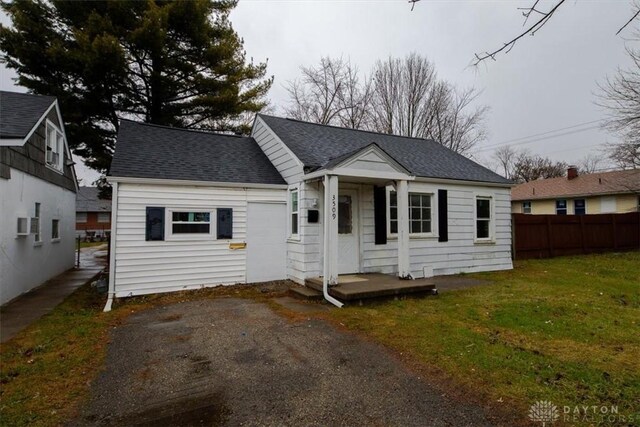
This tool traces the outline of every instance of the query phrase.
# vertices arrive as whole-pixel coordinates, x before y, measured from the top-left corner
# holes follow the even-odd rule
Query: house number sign
[[[332,219],[335,220],[336,218],[336,198],[335,193],[332,197]]]

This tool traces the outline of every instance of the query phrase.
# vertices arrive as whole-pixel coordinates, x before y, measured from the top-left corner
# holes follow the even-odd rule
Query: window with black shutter
[[[374,217],[375,239],[375,244],[378,245],[387,243],[387,239],[386,196],[386,188],[377,186],[374,189]]]
[[[447,242],[448,240],[448,194],[447,190],[442,190],[438,190],[438,233],[439,231],[438,240],[440,242]]]

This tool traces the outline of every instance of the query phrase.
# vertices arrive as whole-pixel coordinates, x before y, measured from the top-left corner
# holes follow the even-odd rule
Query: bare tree
[[[517,152],[514,148],[509,145],[505,145],[497,148],[495,150],[492,157],[498,164],[503,176],[509,179],[513,174],[514,166],[518,156]]]
[[[555,162],[548,158],[542,157],[538,155],[532,155],[529,151],[525,150],[518,155],[513,168],[513,174],[509,178],[518,182],[527,182],[540,179],[544,179],[560,177],[564,176],[567,170],[568,165],[564,162]]]
[[[371,106],[373,95],[373,89],[372,80],[366,76],[361,83],[359,69],[355,66],[347,65],[344,75],[345,82],[339,99],[340,111],[338,115],[338,119],[341,126],[356,129],[362,129],[371,127],[371,121],[372,117]]]
[[[631,168],[640,168],[640,49],[628,43],[626,47],[627,52],[632,62],[630,69],[618,69],[615,75],[606,79],[604,83],[600,85],[601,91],[598,104],[608,110],[609,114],[608,118],[604,125],[606,129],[620,136],[621,142],[607,145],[605,151],[610,159],[620,167],[624,169]],[[640,29],[636,31],[631,41],[640,43]]]
[[[323,58],[317,67],[301,67],[302,77],[298,80],[288,83],[290,102],[285,111],[291,117],[307,121],[406,136],[432,139],[459,153],[468,153],[474,145],[485,138],[484,118],[488,110],[485,106],[475,106],[479,92],[474,89],[459,90],[449,83],[438,79],[434,65],[427,59],[416,54],[411,54],[403,58],[391,58],[377,62],[370,75],[361,76],[360,71],[347,60]]]
[[[603,150],[608,159],[612,161],[619,169],[640,169],[640,142],[632,142],[622,141],[622,142],[606,144]]]
[[[476,53],[472,64],[475,66],[488,59],[495,60],[500,53],[508,53],[512,50],[516,43],[528,35],[533,36],[543,27],[547,24],[558,10],[567,0],[557,0],[548,8],[544,10],[539,7],[541,0],[532,0],[532,6],[518,8],[522,13],[524,20],[523,26],[526,28],[508,41],[503,43],[501,46],[491,51],[487,51],[482,53]],[[616,35],[620,34],[628,25],[640,16],[640,6],[636,2],[632,15],[628,21],[617,30]],[[411,11],[415,8],[416,3],[422,0],[407,0],[411,5]],[[535,17],[531,24],[527,25],[530,17]]]
[[[588,154],[581,159],[578,163],[578,168],[580,173],[587,174],[593,173],[599,171],[603,162],[603,158],[595,154]]]
[[[425,136],[439,142],[457,153],[468,154],[476,144],[486,139],[486,129],[484,125],[485,117],[489,110],[487,106],[472,107],[479,94],[475,89],[458,90],[449,86],[449,97],[439,101],[439,106],[434,108],[435,116],[435,125],[426,129]]]
[[[441,101],[446,95],[437,79],[435,68],[427,59],[414,53],[409,55],[403,59],[391,57],[384,61],[377,61],[373,71],[374,97],[373,104],[376,130],[383,132],[412,137],[420,137],[424,135],[426,127],[432,125],[437,109],[442,109]]]
[[[430,138],[459,153],[467,154],[474,145],[483,140],[486,136],[484,121],[488,108],[483,106],[473,108],[479,92],[474,89],[459,90],[447,82],[438,79],[434,65],[427,59],[416,54],[411,54],[403,59],[389,58],[384,61],[378,61],[373,70],[373,98],[374,126],[377,131],[413,137]]]
[[[324,124],[337,124],[349,127],[361,127],[366,123],[371,93],[371,84],[366,80],[361,86],[358,69],[352,66],[350,61],[339,58],[322,57],[318,66],[301,67],[302,77],[298,80],[288,82],[286,88],[289,94],[290,100],[289,106],[284,109],[289,116],[297,119]]]

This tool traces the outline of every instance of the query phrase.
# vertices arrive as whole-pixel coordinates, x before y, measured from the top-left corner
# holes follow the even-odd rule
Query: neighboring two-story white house
[[[58,104],[55,98],[35,95],[1,91],[0,96],[0,305],[5,303],[74,266],[75,208],[77,187],[76,178]]]
[[[487,169],[433,141],[321,125],[265,115],[257,115],[250,138],[122,121],[109,179],[113,186],[110,292],[115,297],[198,288],[207,286],[289,279],[304,285],[306,280],[322,276],[329,286],[338,282],[340,273],[385,273],[407,279],[465,272],[511,269],[511,219],[510,182]]]

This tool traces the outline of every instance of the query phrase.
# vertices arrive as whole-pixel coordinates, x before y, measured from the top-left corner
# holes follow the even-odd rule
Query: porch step
[[[323,290],[323,283],[322,279],[318,278],[311,278],[305,280],[305,287],[310,288],[322,294]]]
[[[342,283],[329,287],[329,293],[336,298],[342,301],[355,301],[372,298],[388,297],[392,297],[410,294],[423,293],[433,294],[437,293],[436,286],[434,282],[430,279],[402,280],[390,275],[371,273],[372,274],[348,275],[344,277]],[[322,296],[323,283],[321,278],[310,278],[305,281],[306,287],[316,291]],[[340,283],[341,277],[338,278]]]
[[[294,297],[302,299],[311,300],[322,300],[323,296],[321,290],[320,292],[316,290],[309,287],[296,285],[289,288],[289,293]]]

